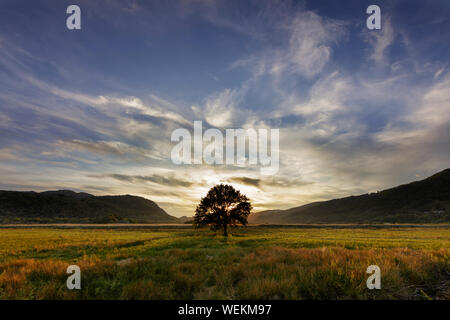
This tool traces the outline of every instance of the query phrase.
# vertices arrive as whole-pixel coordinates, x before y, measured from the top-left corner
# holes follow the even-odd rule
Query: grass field
[[[444,228],[272,228],[256,227],[233,229],[232,234],[226,242],[223,237],[208,230],[196,230],[188,228],[118,228],[88,229],[79,227],[72,229],[50,228],[0,228],[0,299],[7,299],[446,299],[450,299],[450,228]],[[66,269],[71,263],[81,267],[81,290],[68,290],[66,286]],[[374,263],[381,268],[381,290],[368,290],[366,268]]]

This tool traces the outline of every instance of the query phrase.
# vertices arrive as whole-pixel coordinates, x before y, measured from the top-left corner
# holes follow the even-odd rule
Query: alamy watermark
[[[81,30],[81,8],[77,5],[69,5],[66,10],[66,14],[71,14],[66,20],[66,25],[69,30]],[[366,14],[370,15],[366,21],[366,25],[369,30],[377,29],[377,30],[381,29],[381,8],[377,5],[369,5],[366,10]]]
[[[375,30],[373,29],[380,30],[381,28],[381,10],[379,6],[377,5],[371,5],[367,7],[366,13],[371,15],[366,19],[366,25],[369,30]]]
[[[66,12],[66,13],[71,15],[66,19],[66,27],[70,30],[80,30],[81,28],[81,10],[79,6],[77,5],[71,5],[67,7]]]
[[[375,265],[371,265],[367,268],[366,272],[367,274],[371,274],[368,278],[366,282],[367,288],[370,290],[377,289],[381,289],[381,271],[379,266]]]
[[[79,266],[75,265],[69,265],[66,271],[67,274],[71,274],[68,278],[66,282],[66,285],[69,290],[77,289],[77,290],[81,289],[81,271]]]
[[[194,126],[193,139],[191,132],[184,128],[175,129],[172,133],[171,138],[171,142],[179,142],[172,148],[171,157],[172,162],[177,165],[186,164],[200,165],[205,163],[211,165],[215,164],[219,165],[252,166],[261,165],[260,173],[264,175],[273,175],[277,173],[279,168],[279,129],[226,129],[224,135],[221,130],[214,128],[207,129],[203,134],[202,121],[194,121]],[[270,155],[269,152],[269,143],[270,145]]]

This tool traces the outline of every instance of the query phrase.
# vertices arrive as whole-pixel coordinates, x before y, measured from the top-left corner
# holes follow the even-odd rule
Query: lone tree
[[[196,209],[196,213],[194,219],[194,226],[199,227],[202,225],[209,225],[212,230],[216,230],[223,229],[224,236],[228,237],[228,226],[235,226],[239,224],[246,225],[247,223],[247,218],[252,208],[248,198],[230,185],[219,184],[213,187],[207,193],[206,197],[202,198]]]

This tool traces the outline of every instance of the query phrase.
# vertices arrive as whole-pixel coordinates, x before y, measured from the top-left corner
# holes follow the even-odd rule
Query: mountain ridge
[[[82,192],[77,192],[70,190],[60,190],[39,192],[29,191],[6,191],[0,190],[0,223],[53,223],[57,222],[64,223],[178,223],[178,219],[170,215],[151,200],[136,196],[128,195],[119,195],[95,196],[91,194]]]
[[[423,223],[450,222],[450,169],[445,169],[425,179],[401,185],[374,193],[316,202],[284,210],[270,210],[254,213],[249,218],[249,223],[270,224],[322,223]]]

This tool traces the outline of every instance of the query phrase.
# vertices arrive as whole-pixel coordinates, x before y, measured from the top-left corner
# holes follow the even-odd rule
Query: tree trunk
[[[227,224],[224,224],[223,229],[224,227],[224,237],[228,237]]]

